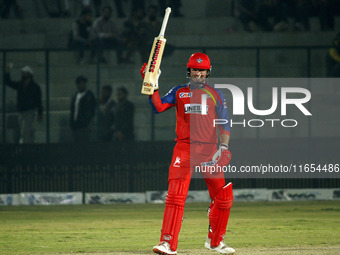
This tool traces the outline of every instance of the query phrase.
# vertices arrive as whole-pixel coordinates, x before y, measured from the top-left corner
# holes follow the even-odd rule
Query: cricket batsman
[[[230,130],[228,113],[224,96],[220,90],[214,88],[207,83],[211,70],[210,58],[205,53],[193,53],[187,64],[187,74],[190,83],[184,85],[173,87],[162,99],[159,94],[157,80],[154,94],[148,98],[154,113],[160,113],[172,107],[176,108],[177,123],[176,128],[177,142],[174,149],[168,177],[168,191],[165,202],[165,209],[161,234],[160,243],[152,248],[154,253],[170,255],[177,254],[178,237],[183,219],[184,208],[190,182],[195,166],[201,166],[208,163],[221,166],[227,166],[232,158],[228,146],[230,135]],[[224,239],[230,211],[233,202],[232,183],[226,184],[223,172],[216,173],[203,172],[202,175],[208,187],[211,203],[208,211],[209,219],[209,230],[205,245],[207,249],[226,254],[232,254],[236,251],[224,243]],[[216,118],[226,120],[224,125],[213,125]],[[141,70],[143,78],[147,65],[145,63]]]

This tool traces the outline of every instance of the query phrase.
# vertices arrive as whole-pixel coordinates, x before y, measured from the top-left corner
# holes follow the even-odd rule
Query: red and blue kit
[[[197,142],[206,143],[217,144],[217,130],[214,124],[214,119],[220,119],[227,120],[225,125],[217,125],[220,130],[220,134],[225,133],[230,134],[229,118],[225,99],[223,93],[219,90],[214,88],[207,84],[201,87],[192,89],[187,83],[187,85],[177,86],[172,89],[163,97],[161,99],[157,90],[152,97],[151,95],[149,100],[152,106],[154,113],[160,113],[172,107],[176,107],[176,115],[177,119],[176,132],[177,136],[176,140],[179,142],[188,142],[193,143]],[[202,109],[202,103],[206,102],[206,109]]]
[[[194,166],[202,163],[211,161],[214,154],[217,150],[218,134],[225,134],[230,135],[229,117],[224,96],[222,92],[207,84],[198,87],[188,84],[172,88],[165,96],[161,98],[158,91],[148,98],[154,113],[161,113],[175,106],[177,120],[176,127],[177,143],[174,149],[171,164],[169,170],[169,175],[168,182],[169,186],[167,196],[162,229],[161,240],[169,243],[173,251],[177,250],[178,236],[181,225],[184,210],[185,200],[187,196],[191,178]],[[211,240],[211,245],[216,247],[220,243],[224,236],[232,202],[232,184],[226,185],[223,173],[221,175],[213,178],[207,174],[203,177],[207,185],[212,202],[210,206],[209,221],[210,226],[208,236]],[[214,125],[214,121],[218,119],[223,119],[225,124],[221,125]]]

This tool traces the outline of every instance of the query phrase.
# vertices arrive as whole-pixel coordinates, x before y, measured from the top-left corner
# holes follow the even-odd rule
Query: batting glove
[[[144,79],[147,68],[147,63],[144,63],[141,69],[140,68],[140,73],[143,79]],[[158,71],[157,78],[154,88],[154,90],[158,90],[159,86],[158,88],[158,81],[161,74],[161,70],[159,69]]]
[[[144,79],[147,66],[147,63],[144,63],[141,69],[140,68],[140,73],[143,79]]]
[[[155,85],[154,90],[158,90],[159,89],[158,82],[159,78],[161,74],[161,69],[158,69],[157,77]]]
[[[216,165],[225,166],[227,166],[229,163],[231,159],[232,154],[231,153],[228,149],[228,145],[226,144],[220,144],[219,148],[214,155],[212,159],[214,161],[216,161]]]

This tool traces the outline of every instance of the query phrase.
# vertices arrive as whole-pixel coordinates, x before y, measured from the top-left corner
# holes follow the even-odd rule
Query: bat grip
[[[169,16],[171,12],[171,8],[169,7],[167,7],[165,11],[165,14],[161,28],[159,36],[163,36],[164,38],[165,31],[169,17]]]

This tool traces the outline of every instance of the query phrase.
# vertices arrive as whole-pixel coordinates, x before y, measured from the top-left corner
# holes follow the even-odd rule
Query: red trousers
[[[185,200],[187,196],[192,175],[196,166],[203,162],[207,162],[211,161],[214,154],[217,150],[216,144],[191,143],[178,142],[175,146],[169,172],[168,182],[169,186],[167,197],[165,202],[166,206],[164,214],[161,238],[161,242],[166,240],[170,245],[173,251],[177,250],[178,236],[181,226],[184,210]],[[221,189],[225,186],[225,181],[223,173],[218,176],[211,177],[210,173],[205,173],[201,175],[204,178],[208,188],[211,199],[213,200]]]
[[[218,149],[216,144],[191,143],[178,142],[173,150],[173,154],[171,163],[169,168],[169,172],[168,183],[172,180],[182,180],[189,189],[192,174],[195,170],[195,166],[199,166],[203,162],[207,162],[211,161],[214,154]],[[225,185],[225,181],[223,173],[220,173],[219,176],[214,175],[212,179],[211,174],[207,173],[201,173],[203,179],[204,178],[208,188],[211,199],[214,199],[220,189]]]

